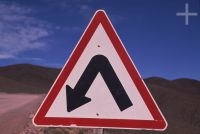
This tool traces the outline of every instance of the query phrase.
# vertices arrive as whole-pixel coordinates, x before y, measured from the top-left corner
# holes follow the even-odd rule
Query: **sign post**
[[[103,134],[103,128],[96,128],[94,129],[93,130],[93,134]]]

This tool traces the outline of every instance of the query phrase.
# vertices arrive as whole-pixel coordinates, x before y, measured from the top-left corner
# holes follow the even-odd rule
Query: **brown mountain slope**
[[[46,93],[49,89],[50,87],[53,83],[59,72],[59,69],[50,68],[38,66],[27,64],[16,64],[18,65],[13,65],[2,67],[0,67],[0,76],[2,80],[0,82],[0,91],[9,92],[17,92],[36,93]],[[17,82],[17,86],[16,84]]]
[[[34,89],[33,87],[26,84],[24,84],[20,82],[7,78],[3,77],[0,76],[0,92],[20,92],[24,89],[29,89],[34,90]]]
[[[187,79],[182,79],[172,80],[172,81],[157,77],[152,77],[144,80],[147,85],[156,102],[164,115],[168,123],[168,127],[164,132],[148,131],[144,131],[122,130],[106,130],[108,133],[113,134],[199,134],[200,132],[200,91],[199,93],[200,88],[197,88],[200,86],[200,82],[195,80]]]
[[[148,78],[144,80],[146,84],[157,84],[155,85],[160,86],[170,89],[177,90],[183,92],[195,94],[199,94],[200,96],[200,81],[190,79],[186,78],[181,78],[173,80],[167,80],[162,78],[156,77],[150,77],[152,78]]]
[[[35,91],[30,91],[30,89],[33,90],[33,89],[42,90],[35,93],[46,93],[49,89],[51,85],[52,85],[58,74],[60,70],[61,69],[50,68],[39,66],[27,64],[18,64],[16,65],[11,65],[3,67],[0,67],[0,91],[11,92],[20,92],[20,88],[21,88],[21,92],[33,92]],[[145,79],[144,80],[147,85],[154,85],[166,88],[171,90],[177,90],[183,92],[195,94],[200,94],[200,81],[185,78],[173,80],[169,80],[157,77],[153,77]]]
[[[106,129],[104,133],[119,134],[156,134],[160,133],[165,134],[199,134],[200,130],[200,81],[185,78],[173,80],[167,80],[162,78],[156,77],[152,77],[144,80],[157,103],[166,118],[168,122],[168,127],[165,132],[144,131],[124,130],[120,130]],[[2,67],[0,67],[0,92],[15,92],[36,93],[46,93],[49,89],[59,72],[59,69],[48,68],[26,64],[17,65]]]

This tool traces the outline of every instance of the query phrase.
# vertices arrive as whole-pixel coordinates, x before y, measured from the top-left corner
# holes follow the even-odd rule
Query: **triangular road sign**
[[[147,129],[160,130],[165,130],[167,126],[167,123],[142,79],[114,29],[104,10],[98,10],[95,14],[68,60],[50,90],[33,119],[33,123],[37,126],[71,126],[113,128]]]

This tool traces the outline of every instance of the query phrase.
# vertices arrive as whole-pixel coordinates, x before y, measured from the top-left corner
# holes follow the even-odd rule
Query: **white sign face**
[[[95,14],[77,45],[52,87],[44,101],[40,107],[33,121],[36,126],[68,126],[95,127],[125,128],[136,129],[146,129],[163,130],[168,126],[163,116],[146,86],[139,74],[113,27],[104,11],[100,10],[95,13]]]
[[[70,117],[93,118],[99,118],[120,119],[136,119],[149,120],[153,120],[153,118],[136,87],[117,53],[110,40],[108,36],[100,23],[93,35],[73,69],[65,83],[58,94],[46,115],[46,117]],[[76,84],[83,73],[87,66],[90,61],[95,55],[104,55],[108,59],[125,90],[133,105],[126,109],[122,111],[119,109],[110,91],[100,73],[99,72],[97,76],[94,80],[91,86],[85,96],[92,98],[90,102],[81,106],[70,112],[67,112],[66,89],[65,85],[69,85],[74,88]]]

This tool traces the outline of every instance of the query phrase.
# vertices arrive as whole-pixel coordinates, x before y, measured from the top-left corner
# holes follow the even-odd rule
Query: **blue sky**
[[[57,67],[61,68],[64,64],[75,46],[96,10],[101,9],[105,10],[112,22],[117,32],[143,78],[154,76],[159,76],[169,79],[173,79],[185,77],[200,80],[200,1],[198,0],[140,0],[87,0],[0,0],[0,66],[22,63],[26,63],[52,67]],[[189,17],[189,25],[185,25],[185,18],[181,16],[176,16],[176,12],[185,12],[185,3],[189,3],[189,12],[197,12],[198,16]]]

